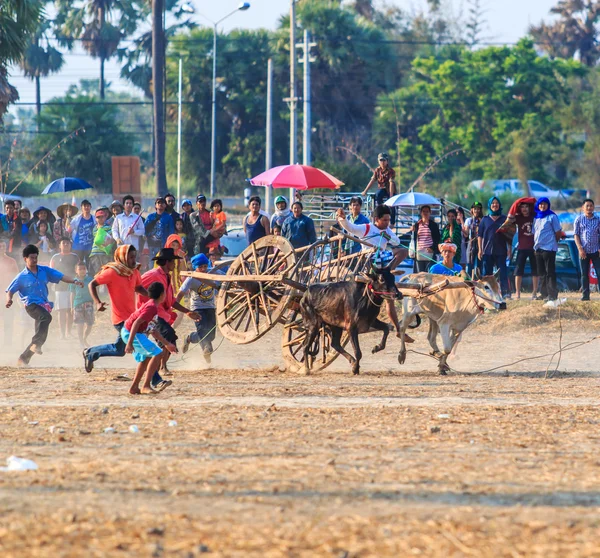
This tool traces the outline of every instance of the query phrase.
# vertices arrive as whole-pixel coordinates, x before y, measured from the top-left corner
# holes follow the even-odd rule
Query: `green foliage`
[[[113,105],[93,104],[98,98],[73,87],[64,97],[52,99],[54,103],[65,103],[58,105],[52,104],[43,107],[39,120],[42,131],[49,130],[38,135],[33,144],[36,156],[40,158],[64,138],[79,128],[85,129],[57,149],[40,170],[47,175],[80,177],[86,180],[100,191],[110,191],[112,187],[111,178],[111,156],[134,155],[131,151],[132,138],[120,129],[119,109]]]

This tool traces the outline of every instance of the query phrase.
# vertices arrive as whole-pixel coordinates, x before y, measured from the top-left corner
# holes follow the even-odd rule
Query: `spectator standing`
[[[56,305],[56,309],[58,313],[58,317],[60,332],[60,339],[64,340],[71,335],[72,323],[72,312],[71,297],[67,286],[59,283],[55,286]],[[76,266],[80,259],[76,254],[72,252],[72,246],[70,238],[66,238],[60,241],[60,252],[54,255],[50,261],[50,268],[58,270],[62,275],[74,276],[76,271]]]
[[[349,212],[346,218],[349,223],[356,225],[365,225],[369,223],[368,218],[361,213],[362,205],[362,198],[358,196],[355,196],[350,199],[349,206]],[[344,240],[344,251],[349,254],[359,253],[362,250],[363,246],[360,242]]]
[[[206,196],[199,194],[196,199],[197,210],[190,215],[190,222],[192,234],[189,242],[193,244],[193,249],[189,256],[207,252],[206,244],[213,239],[218,237],[212,235],[210,230],[212,226],[212,222],[210,213],[206,208]]]
[[[56,211],[58,218],[55,222],[53,228],[53,237],[58,246],[63,238],[70,237],[71,220],[78,212],[78,208],[71,204],[65,203],[57,207]]]
[[[73,318],[73,322],[77,328],[80,347],[85,348],[88,344],[88,338],[94,323],[94,305],[89,289],[89,285],[93,279],[87,272],[87,268],[84,262],[79,262],[76,267],[76,277],[82,284],[84,288],[80,288],[74,285],[70,285],[69,289],[72,298]]]
[[[5,207],[5,214],[2,218],[3,235],[7,240],[7,247],[5,251],[15,257],[21,248],[22,228],[22,223],[13,200],[7,200],[4,205]]]
[[[49,263],[52,256],[55,251],[56,244],[48,229],[48,221],[40,221],[38,224],[38,231],[35,238],[31,243],[38,247],[39,251],[40,251],[38,259],[40,263],[45,265]]]
[[[581,274],[582,278],[582,301],[590,301],[590,283],[589,279],[590,263],[593,264],[596,273],[596,277],[600,277],[600,218],[594,214],[595,205],[593,200],[588,198],[583,202],[583,213],[576,218],[574,225],[574,237],[579,253]]]
[[[461,226],[462,231],[461,244],[461,253],[460,264],[465,270],[467,266],[468,256],[468,237],[465,232],[466,222],[466,217],[464,209],[461,207],[457,207],[457,221]]]
[[[180,214],[176,211],[176,200],[173,194],[168,193],[165,195],[166,209],[165,207],[166,212],[170,215],[174,222],[177,218],[180,218]]]
[[[243,226],[248,244],[251,244],[260,238],[261,238],[270,234],[269,218],[265,215],[261,213],[261,199],[257,196],[252,196],[249,200],[248,206],[250,213],[244,218]]]
[[[112,225],[112,230],[111,235],[115,241],[117,246],[128,244],[133,245],[139,253],[141,249],[140,242],[145,233],[145,226],[141,211],[138,215],[134,211],[135,202],[132,196],[128,195],[123,198],[123,212],[116,216]]]
[[[161,250],[169,236],[174,233],[174,223],[172,218],[166,211],[166,200],[162,197],[155,199],[155,212],[148,215],[145,224],[145,230],[150,256],[152,257]]]
[[[108,208],[104,207],[99,207],[95,212],[96,224],[93,231],[94,237],[93,246],[89,258],[88,270],[93,277],[102,269],[102,267],[112,260],[112,256],[115,246],[115,242],[112,236],[112,228],[107,219],[109,212]]]
[[[211,248],[220,247],[220,238],[227,233],[227,216],[223,209],[222,199],[215,199],[210,203],[211,213],[210,211],[212,225],[210,230],[213,237],[218,235],[218,238],[210,239],[206,244],[206,251],[209,252]]]
[[[123,204],[118,200],[114,200],[111,204],[109,208],[109,212],[110,214],[106,220],[106,224],[110,225],[111,227],[118,215],[122,214],[124,210]]]
[[[462,217],[459,221],[458,213],[456,209],[449,209],[447,212],[447,224],[443,227],[441,235],[441,242],[442,244],[448,241],[455,245],[456,249],[454,253],[454,262],[460,265],[461,259],[461,250],[463,234],[462,229]]]
[[[0,292],[5,292],[13,279],[19,272],[18,264],[15,259],[7,254],[8,243],[0,237]],[[3,338],[5,347],[10,347],[12,343],[13,313],[6,310],[2,310],[3,320]]]
[[[316,242],[317,238],[313,220],[307,216],[303,214],[303,204],[299,201],[292,203],[292,214],[284,222],[282,229],[282,236],[288,239],[294,248],[298,249],[309,245]]]
[[[284,196],[281,195],[276,197],[274,201],[275,211],[271,217],[270,222],[270,228],[273,229],[274,225],[278,225],[281,229],[284,222],[291,214],[291,210],[288,206],[288,199]]]
[[[508,219],[515,222],[517,227],[517,253],[515,275],[515,284],[516,298],[520,299],[524,269],[527,261],[529,258],[531,268],[533,288],[532,295],[532,299],[535,299],[539,286],[539,281],[537,265],[537,261],[534,250],[534,233],[533,229],[534,215],[534,210],[535,198],[523,198],[515,203],[515,213],[509,211]]]
[[[431,207],[428,205],[423,205],[420,209],[420,218],[411,228],[415,250],[414,267],[414,272],[426,272],[432,263],[435,263],[435,257],[439,254],[438,245],[440,244],[441,236],[438,224],[431,218]]]
[[[92,372],[95,361],[102,357],[121,357],[125,355],[125,343],[121,337],[121,330],[125,322],[136,310],[136,293],[144,296],[148,293],[141,283],[141,276],[137,262],[137,251],[133,245],[125,244],[118,247],[115,252],[113,261],[106,264],[89,285],[89,290],[96,307],[97,312],[104,312],[107,305],[99,299],[97,288],[101,285],[106,285],[110,299],[112,325],[119,332],[116,342],[112,344],[107,344],[89,348],[83,352],[84,362],[86,372]]]
[[[192,227],[190,219],[191,215],[193,212],[193,205],[190,199],[184,199],[182,203],[182,210],[180,214],[181,218],[183,222],[183,231],[185,235],[185,239],[186,243],[185,248],[187,252],[190,256],[194,254],[194,239]]]
[[[74,217],[71,222],[71,237],[73,246],[73,250],[77,255],[81,261],[87,262],[90,253],[94,242],[94,227],[96,223],[94,217],[91,213],[91,203],[85,198],[81,203],[81,213]]]
[[[33,214],[33,218],[29,225],[29,230],[31,237],[35,239],[38,232],[38,227],[40,222],[46,222],[48,225],[48,230],[51,231],[53,230],[53,226],[56,219],[52,212],[47,208],[41,205]]]
[[[16,276],[7,289],[6,308],[10,308],[13,303],[13,295],[18,293],[27,313],[35,322],[35,331],[30,343],[20,356],[18,360],[18,365],[23,366],[27,365],[34,353],[42,354],[42,348],[47,338],[49,327],[52,320],[51,312],[53,305],[48,299],[48,283],[58,283],[62,282],[82,286],[80,281],[67,276],[57,270],[46,266],[38,265],[39,249],[35,246],[29,245],[24,248],[22,255],[25,262],[25,268]]]
[[[551,209],[549,198],[541,197],[536,204],[536,213],[534,223],[534,247],[537,263],[538,272],[541,280],[541,286],[540,290],[542,298],[547,299],[546,305],[550,307],[555,307],[559,305],[555,269],[556,253],[558,249],[558,241],[562,234],[562,230],[558,217]]]
[[[25,245],[29,244],[29,228],[31,221],[31,217],[30,210],[24,207],[19,210],[19,216],[21,220],[21,244]]]
[[[483,205],[479,202],[474,202],[471,207],[470,216],[465,222],[463,228],[463,232],[467,240],[467,275],[473,279],[475,268],[482,275],[482,262],[479,257],[478,236],[478,232],[479,226],[483,217]]]
[[[498,229],[506,222],[506,216],[502,214],[502,207],[499,199],[494,196],[488,202],[488,215],[482,218],[478,228],[478,254],[479,258],[483,263],[483,270],[486,275],[492,275],[495,270],[499,270],[501,287],[504,298],[510,298],[510,290],[508,280],[508,275],[506,261],[510,254],[510,249],[506,238],[503,234],[498,233]]]

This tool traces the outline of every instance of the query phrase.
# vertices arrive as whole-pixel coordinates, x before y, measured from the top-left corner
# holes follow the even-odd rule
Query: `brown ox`
[[[497,280],[494,276],[485,276],[475,281],[466,282],[461,277],[451,277],[426,273],[417,273],[404,277],[398,286],[402,290],[402,282],[417,283],[424,285],[430,285],[447,280],[451,283],[465,282],[464,288],[449,288],[419,299],[404,295],[403,304],[403,315],[400,327],[402,334],[404,333],[416,314],[425,314],[429,319],[428,341],[432,349],[431,354],[439,359],[438,372],[444,376],[449,368],[446,362],[448,357],[456,346],[463,332],[485,309],[494,310],[506,309]],[[406,358],[406,349],[403,335],[400,335],[402,342],[398,360],[402,365]],[[437,343],[437,333],[441,334],[443,345],[443,353],[439,349]]]

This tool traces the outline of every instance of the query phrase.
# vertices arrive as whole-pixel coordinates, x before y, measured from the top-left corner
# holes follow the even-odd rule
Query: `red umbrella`
[[[249,180],[250,184],[256,186],[271,186],[274,188],[292,188],[300,190],[323,188],[333,189],[342,186],[344,183],[324,171],[314,167],[296,164],[297,165],[287,165],[275,167],[268,170]]]

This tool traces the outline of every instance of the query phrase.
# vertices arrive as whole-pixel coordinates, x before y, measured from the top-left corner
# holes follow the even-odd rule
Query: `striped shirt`
[[[433,241],[429,225],[421,222],[418,229],[417,234],[417,249],[422,250],[432,248],[433,244]]]
[[[580,215],[575,219],[574,226],[574,234],[579,236],[583,248],[587,254],[592,254],[598,252],[600,248],[600,218],[594,214],[592,218],[588,218],[584,215]]]

